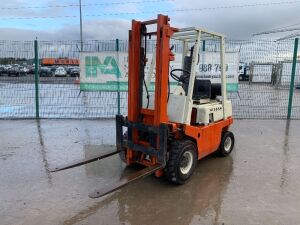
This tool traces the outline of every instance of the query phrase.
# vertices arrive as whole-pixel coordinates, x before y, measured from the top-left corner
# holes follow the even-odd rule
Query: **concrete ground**
[[[229,157],[223,158],[211,156],[200,161],[193,177],[187,184],[180,186],[171,185],[163,179],[158,179],[151,175],[107,196],[97,199],[89,199],[88,194],[97,188],[119,178],[124,168],[118,157],[114,157],[73,169],[51,174],[48,169],[64,163],[90,156],[102,150],[104,145],[115,144],[114,120],[43,120],[38,123],[33,120],[1,120],[0,125],[0,225],[76,225],[123,224],[142,225],[170,224],[174,225],[197,224],[214,224],[237,225],[260,224],[285,225],[300,224],[300,137],[300,121],[293,121],[289,124],[282,120],[236,120],[232,129],[236,137],[236,145],[234,151]]]

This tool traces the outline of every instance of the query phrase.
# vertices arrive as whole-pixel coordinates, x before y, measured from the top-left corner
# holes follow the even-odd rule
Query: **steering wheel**
[[[190,71],[189,71],[182,69],[175,69],[171,70],[170,74],[171,76],[175,81],[185,83],[187,79],[188,79],[190,75]],[[184,75],[183,74],[180,76],[177,75],[173,72],[178,72],[186,73],[188,74]]]

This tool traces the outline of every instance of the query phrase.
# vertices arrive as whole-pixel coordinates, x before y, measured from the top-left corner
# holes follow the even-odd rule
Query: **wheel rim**
[[[182,158],[180,164],[180,172],[183,174],[188,174],[191,168],[192,168],[193,160],[193,154],[191,152],[187,151],[188,152],[184,152],[184,155],[183,153]]]
[[[232,144],[232,139],[229,137],[227,137],[224,142],[224,150],[227,152],[229,152],[231,148]]]

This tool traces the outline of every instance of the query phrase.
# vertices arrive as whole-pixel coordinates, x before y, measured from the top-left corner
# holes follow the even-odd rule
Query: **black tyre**
[[[166,177],[170,182],[178,184],[184,184],[192,175],[196,167],[197,163],[197,149],[195,144],[190,140],[185,139],[183,140],[176,140],[171,143],[171,148],[169,152],[169,158],[167,164],[165,168],[165,173]]]
[[[222,136],[220,146],[218,151],[220,156],[224,157],[228,155],[232,152],[234,145],[235,141],[233,133],[229,131],[227,131],[222,134]]]

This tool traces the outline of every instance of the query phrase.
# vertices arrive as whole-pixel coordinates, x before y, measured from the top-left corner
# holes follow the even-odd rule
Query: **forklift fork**
[[[116,115],[116,136],[117,150],[88,158],[83,160],[76,161],[72,163],[52,169],[50,172],[56,172],[76,167],[90,163],[96,161],[101,160],[120,153],[126,149],[133,149],[134,151],[143,153],[147,155],[156,157],[158,162],[153,165],[147,166],[143,169],[139,170],[136,172],[127,176],[123,177],[119,180],[115,182],[105,186],[89,194],[89,197],[94,198],[98,198],[115,191],[123,187],[132,182],[150,175],[159,170],[163,169],[166,163],[167,145],[168,132],[168,128],[166,124],[161,124],[158,128],[153,126],[149,126],[141,123],[134,123],[130,122],[121,115]],[[152,137],[150,141],[150,146],[147,147],[133,142],[132,137],[132,130],[134,129],[141,131],[148,132]],[[125,140],[123,133],[123,127],[128,127],[129,135]],[[157,141],[159,141],[159,148],[154,147],[157,146]]]
[[[122,151],[113,151],[115,152],[111,152],[103,154],[96,156],[91,157],[87,159],[79,160],[72,163],[71,163],[49,170],[51,172],[56,172],[72,168],[87,164],[98,160],[104,159],[108,157],[112,156],[121,152]]]
[[[151,166],[149,166],[132,174],[128,176],[124,177],[118,181],[110,184],[101,188],[97,190],[96,190],[90,194],[89,195],[90,198],[98,198],[110,193],[111,193],[127,185],[132,182],[150,175],[154,173],[154,172],[163,168],[163,166],[158,164],[157,165]]]

